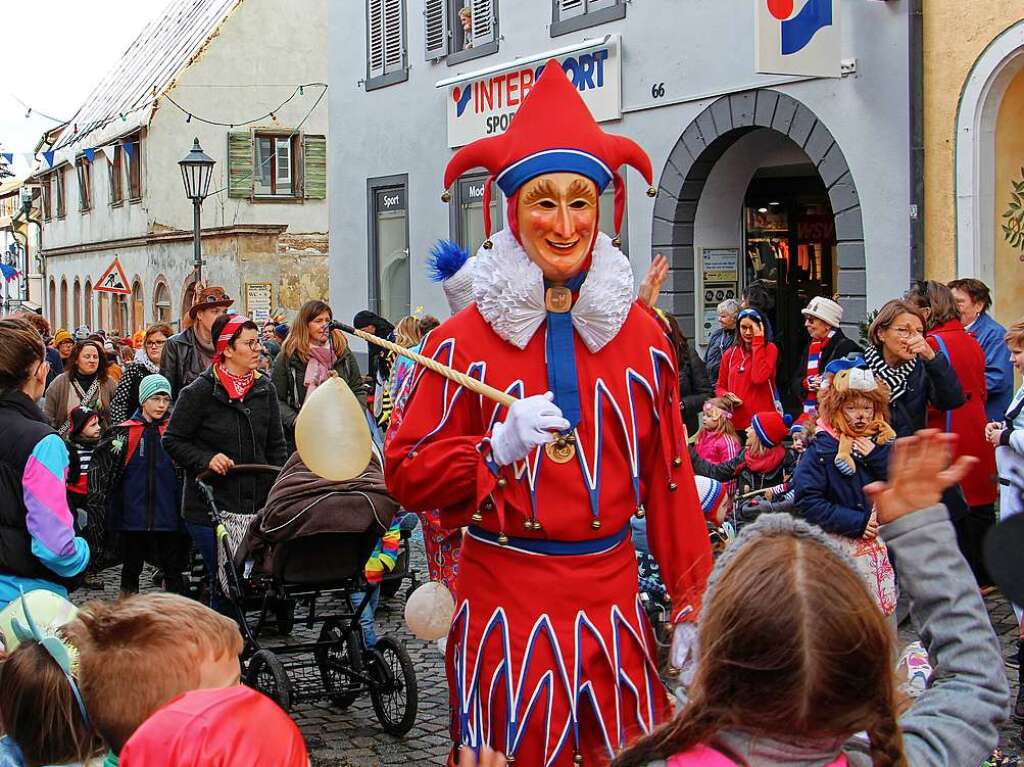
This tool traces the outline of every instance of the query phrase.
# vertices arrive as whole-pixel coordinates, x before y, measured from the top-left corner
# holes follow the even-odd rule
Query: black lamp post
[[[201,282],[202,276],[202,261],[200,237],[200,217],[201,205],[207,195],[215,161],[203,152],[198,139],[195,137],[193,149],[178,163],[180,167],[187,197],[193,201],[194,209],[194,267],[197,283]]]

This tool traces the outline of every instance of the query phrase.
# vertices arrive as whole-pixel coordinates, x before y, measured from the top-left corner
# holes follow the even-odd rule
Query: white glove
[[[679,680],[683,685],[688,686],[692,683],[696,671],[698,650],[698,625],[693,622],[684,622],[676,625],[674,630],[670,658],[671,665],[679,670]]]
[[[493,424],[491,442],[491,451],[494,461],[500,466],[505,466],[526,458],[534,448],[552,441],[553,437],[552,431],[564,431],[569,429],[570,424],[562,415],[561,411],[553,402],[554,396],[550,391],[542,395],[537,395],[515,401],[510,407],[505,421]]]

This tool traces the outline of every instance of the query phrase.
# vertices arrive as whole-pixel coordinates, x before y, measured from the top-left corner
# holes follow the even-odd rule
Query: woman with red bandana
[[[262,507],[271,483],[265,475],[224,476],[236,464],[267,464],[282,466],[288,458],[276,392],[269,378],[258,371],[260,343],[256,324],[242,315],[222,315],[213,323],[212,336],[215,342],[215,360],[197,379],[180,391],[163,439],[165,449],[177,465],[185,469],[187,477],[183,509],[186,526],[204,561],[210,580],[211,607],[220,608],[222,604],[217,592],[215,536],[207,505],[195,482],[196,476],[209,469],[223,477],[212,483],[219,509],[240,514],[253,514]]]
[[[675,352],[653,316],[635,301],[629,260],[598,227],[598,195],[613,180],[616,187],[616,230],[621,223],[624,189],[616,168],[628,162],[651,181],[650,159],[633,141],[602,132],[557,60],[548,63],[505,134],[472,143],[455,154],[446,170],[446,188],[463,172],[481,165],[494,174],[485,185],[483,208],[488,235],[490,184],[495,179],[507,197],[509,229],[489,237],[475,259],[473,303],[429,334],[422,353],[511,394],[517,402],[500,407],[420,369],[415,371],[402,422],[386,447],[388,486],[406,509],[438,508],[446,527],[467,527],[460,558],[456,608],[448,638],[446,660],[452,716],[453,764],[459,748],[495,748],[522,765],[601,765],[632,738],[651,729],[670,714],[669,700],[652,659],[653,639],[638,599],[636,562],[629,536],[632,515],[647,517],[649,539],[673,603],[677,657],[690,664],[698,609],[712,559],[680,420]]]

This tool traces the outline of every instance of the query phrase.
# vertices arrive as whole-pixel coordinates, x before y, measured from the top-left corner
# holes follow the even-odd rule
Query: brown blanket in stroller
[[[253,572],[309,582],[322,578],[348,578],[360,572],[377,540],[386,532],[400,506],[387,491],[380,462],[375,455],[361,476],[342,482],[330,481],[313,473],[304,465],[296,452],[288,460],[270,491],[265,506],[254,518],[235,556],[235,562],[241,568],[247,560],[253,560]]]

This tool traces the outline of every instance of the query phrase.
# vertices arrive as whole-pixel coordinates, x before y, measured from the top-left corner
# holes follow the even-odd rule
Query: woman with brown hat
[[[220,286],[207,286],[200,290],[188,312],[192,324],[189,328],[169,338],[165,344],[159,372],[170,381],[175,399],[181,390],[197,378],[212,363],[214,355],[214,341],[212,337],[212,328],[215,321],[234,302]]]

